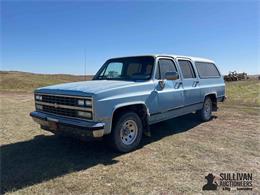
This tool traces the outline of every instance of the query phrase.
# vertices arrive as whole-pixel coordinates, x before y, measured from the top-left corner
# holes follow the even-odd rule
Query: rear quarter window
[[[195,62],[195,65],[196,67],[200,78],[216,78],[220,77],[220,73],[215,65],[216,64],[204,62]]]

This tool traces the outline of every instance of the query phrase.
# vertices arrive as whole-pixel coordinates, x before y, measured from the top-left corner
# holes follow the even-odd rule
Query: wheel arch
[[[143,127],[146,127],[148,124],[149,109],[147,107],[144,102],[132,102],[134,103],[126,104],[121,104],[116,106],[113,111],[112,116],[111,133],[113,129],[117,119],[120,115],[122,113],[129,111],[135,112],[140,118],[142,121]]]
[[[204,102],[206,98],[209,97],[210,97],[210,98],[212,102],[212,111],[217,111],[218,107],[217,106],[217,93],[216,92],[212,92],[212,93],[205,94],[204,98]]]

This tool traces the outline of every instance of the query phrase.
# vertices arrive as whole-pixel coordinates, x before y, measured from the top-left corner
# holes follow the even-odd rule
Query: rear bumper
[[[43,129],[54,133],[62,132],[81,136],[102,137],[104,134],[104,123],[98,122],[87,121],[83,120],[70,118],[61,116],[34,111],[30,113],[30,115],[36,123],[40,124]]]

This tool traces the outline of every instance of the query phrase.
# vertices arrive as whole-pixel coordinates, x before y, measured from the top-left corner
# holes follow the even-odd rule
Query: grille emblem
[[[54,103],[54,107],[57,108],[59,107],[57,103]]]

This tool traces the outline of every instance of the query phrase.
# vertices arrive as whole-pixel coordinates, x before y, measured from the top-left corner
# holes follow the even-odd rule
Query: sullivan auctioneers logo
[[[203,190],[216,190],[220,188],[224,190],[229,190],[227,191],[236,190],[252,190],[253,186],[252,185],[252,173],[221,173],[218,175],[214,175],[211,173],[210,173],[204,178],[207,180],[207,184],[204,185],[202,189]]]

